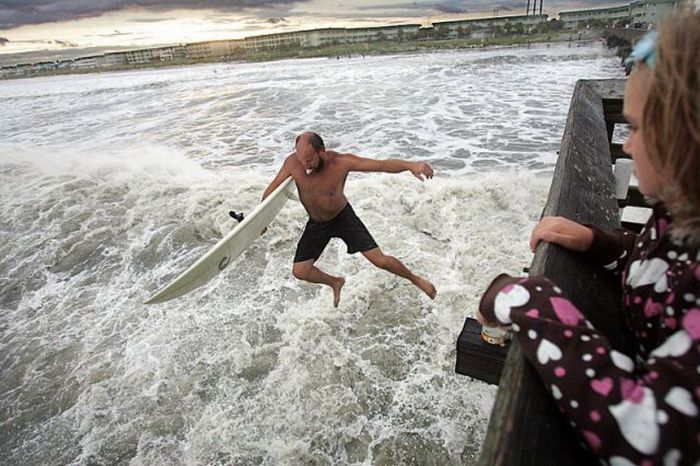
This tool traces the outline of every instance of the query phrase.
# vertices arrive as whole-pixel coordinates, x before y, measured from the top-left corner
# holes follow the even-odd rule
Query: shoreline
[[[604,38],[602,29],[577,31],[506,36],[487,39],[416,40],[397,42],[392,41],[326,46],[317,48],[293,49],[246,53],[241,59],[231,60],[223,60],[219,57],[209,59],[187,60],[148,63],[143,65],[102,68],[54,70],[39,71],[21,76],[0,76],[0,81],[28,79],[42,77],[120,72],[165,68],[172,68],[221,63],[222,64],[235,64],[269,62],[289,59],[322,58],[335,59],[363,56],[378,56],[450,50],[465,50],[547,44],[588,42]]]

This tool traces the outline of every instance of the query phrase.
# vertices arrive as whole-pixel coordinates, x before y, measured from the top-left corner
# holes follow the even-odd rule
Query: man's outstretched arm
[[[349,171],[399,173],[405,171],[409,171],[417,178],[422,181],[432,178],[434,173],[432,168],[427,162],[414,162],[397,159],[378,160],[361,157],[353,154],[342,154],[349,164]]]

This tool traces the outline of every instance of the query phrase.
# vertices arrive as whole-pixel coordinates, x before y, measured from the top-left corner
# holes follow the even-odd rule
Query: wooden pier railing
[[[607,229],[620,226],[611,165],[611,143],[614,125],[622,121],[621,114],[624,80],[619,80],[578,81],[574,90],[560,152],[543,216],[564,216],[581,223],[594,224]],[[482,466],[536,465],[541,466],[593,465],[597,463],[582,448],[577,434],[560,413],[532,367],[523,355],[517,341],[513,341],[506,357],[496,399],[479,461]],[[529,274],[549,277],[563,289],[595,326],[610,337],[614,347],[624,350],[624,343],[615,338],[621,325],[619,285],[581,255],[572,253],[553,244],[539,244]],[[462,361],[462,367],[469,363]]]

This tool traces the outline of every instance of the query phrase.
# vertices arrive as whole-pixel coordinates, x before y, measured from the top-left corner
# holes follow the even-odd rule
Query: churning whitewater
[[[527,239],[543,208],[576,79],[623,77],[618,61],[601,43],[587,43],[357,58],[293,60],[254,64],[247,63],[6,81],[0,87],[0,322],[0,464],[473,464],[479,454],[496,388],[454,373],[456,340],[466,316],[471,316],[486,285],[500,271],[520,272],[531,261]],[[236,225],[227,212],[251,210],[293,146],[294,136],[307,128],[319,132],[330,149],[372,157],[429,161],[437,177],[422,184],[409,174],[350,174],[345,193],[383,250],[436,283],[438,298],[431,302],[410,283],[373,267],[360,255],[347,256],[343,243],[333,240],[318,262],[324,270],[347,278],[339,309],[333,309],[331,289],[299,282],[290,275],[295,246],[307,217],[300,203],[290,201],[263,237],[209,284],[179,299],[149,307],[141,303],[191,264]]]

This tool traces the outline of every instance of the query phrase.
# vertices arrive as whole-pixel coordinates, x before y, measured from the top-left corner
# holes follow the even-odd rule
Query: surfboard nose
[[[179,297],[203,285],[227,267],[255,241],[279,212],[288,199],[292,198],[293,192],[293,180],[290,176],[285,181],[253,210],[245,216],[237,226],[179,276],[149,299],[143,304],[158,304]]]

